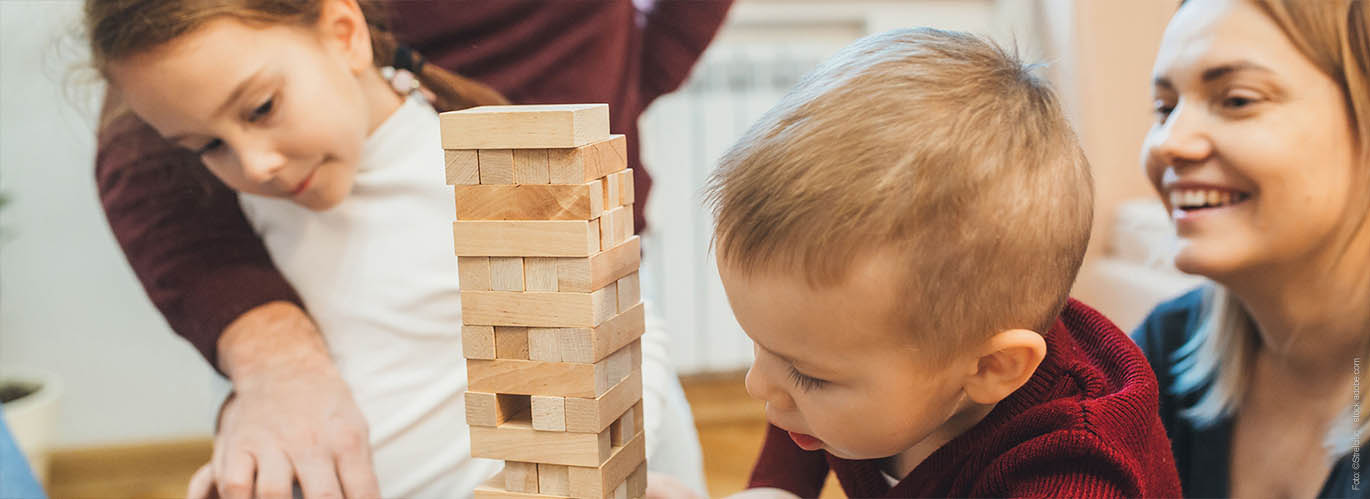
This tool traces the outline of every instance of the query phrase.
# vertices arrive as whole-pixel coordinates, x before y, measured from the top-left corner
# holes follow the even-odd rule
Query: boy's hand
[[[704,499],[687,486],[681,481],[670,475],[653,472],[648,472],[648,484],[645,495],[645,499]]]
[[[745,490],[729,496],[725,499],[798,499],[800,497],[786,490],[775,488],[754,488]]]
[[[221,410],[209,475],[218,494],[225,499],[291,498],[293,484],[297,481],[306,498],[375,498],[380,496],[371,456],[367,424],[349,389],[333,364],[316,327],[303,310],[291,304],[273,303],[255,308],[233,322],[220,338],[220,360],[233,382],[234,393]]]

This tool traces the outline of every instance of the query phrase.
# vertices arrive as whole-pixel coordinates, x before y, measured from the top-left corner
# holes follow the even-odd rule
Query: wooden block
[[[588,145],[571,149],[549,149],[550,182],[556,184],[577,184],[604,177],[627,168],[626,140],[623,135],[613,135],[607,139]]]
[[[569,494],[569,471],[567,466],[550,464],[538,464],[539,489],[539,493],[545,495],[565,496]]]
[[[643,392],[642,375],[639,369],[597,398],[564,398],[564,408],[566,431],[577,432],[599,432],[609,427],[626,411],[640,402]]]
[[[638,466],[638,467],[625,481],[628,486],[627,494],[632,499],[640,499],[646,497],[647,481],[647,467],[645,461]]]
[[[551,292],[558,291],[557,266],[558,258],[533,257],[523,259],[523,272],[526,291],[544,291]]]
[[[489,257],[468,256],[458,257],[459,287],[464,290],[491,290],[491,271]]]
[[[638,339],[645,331],[645,318],[643,304],[638,304],[593,328],[529,328],[530,359],[554,362],[594,363],[604,359],[614,352]]]
[[[537,430],[548,431],[566,431],[565,397],[556,397],[533,395],[531,399],[531,407],[532,427]]]
[[[613,495],[613,499],[630,499],[628,494],[627,483],[626,481],[619,484],[615,489]]]
[[[640,340],[635,340],[634,342],[613,353],[606,359],[607,363],[607,367],[605,374],[608,378],[608,383],[611,385],[616,384],[625,379],[634,371],[641,367],[633,363],[633,359],[635,358],[634,351],[640,351],[641,345]]]
[[[627,169],[617,174],[621,177],[619,182],[620,190],[620,203],[628,205],[635,203],[635,198],[634,175],[632,169]]]
[[[503,469],[496,475],[474,489],[471,496],[477,499],[543,499],[556,496],[540,495],[542,494],[511,491],[507,490]]]
[[[616,237],[619,231],[615,230],[615,213],[613,209],[602,213],[599,220],[600,228],[600,247],[603,249],[610,249],[617,245],[617,241]]]
[[[462,325],[463,356],[468,359],[496,359],[496,346],[493,326],[471,325]]]
[[[548,153],[546,149],[514,149],[513,154],[513,183],[518,184],[549,184]]]
[[[535,493],[539,493],[539,481],[538,464],[526,462],[507,461],[503,472],[505,489],[512,492]]]
[[[613,448],[613,453],[603,465],[597,468],[577,467],[573,466],[567,470],[570,484],[570,495],[579,498],[606,498],[612,495],[617,485],[624,482],[644,464],[646,459],[644,437],[640,435],[624,446]]]
[[[454,191],[457,220],[590,220],[599,217],[603,211],[602,180],[594,180],[583,184],[569,185],[552,184],[548,185],[518,184],[508,185],[467,185],[455,186]]]
[[[454,222],[454,245],[456,256],[532,256],[555,257],[588,257],[600,251],[599,225],[591,221],[458,221]]]
[[[604,178],[604,182],[603,197],[604,195],[603,205],[606,209],[610,209],[618,207],[622,205],[621,198],[621,189],[620,184],[621,178],[618,173],[608,175]]]
[[[525,395],[499,394],[485,392],[467,391],[464,396],[467,424],[474,426],[494,426],[526,416],[530,418],[530,397]]]
[[[469,390],[490,393],[590,398],[596,398],[608,391],[613,385],[608,376],[608,359],[595,364],[538,361],[513,359],[468,359],[467,364]]]
[[[594,327],[615,316],[617,303],[616,283],[591,293],[557,292],[535,292],[461,291],[462,320],[468,324],[511,326],[548,327],[566,326],[573,327]]]
[[[524,105],[484,106],[439,114],[443,149],[491,149],[498,148],[521,149],[563,148],[578,147],[609,136],[609,116],[607,104],[566,104],[562,105]]]
[[[478,152],[474,150],[445,150],[444,154],[445,158],[446,184],[462,185],[479,184]]]
[[[498,291],[524,291],[524,269],[523,258],[517,257],[490,257],[491,290]]]
[[[496,427],[470,426],[471,457],[499,459],[588,467],[599,467],[609,459],[612,449],[609,432],[589,433],[551,432],[534,430],[529,422],[509,421]]]
[[[516,359],[529,360],[529,347],[528,328],[521,327],[494,326],[496,349],[496,359]]]
[[[614,222],[615,239],[619,241],[623,241],[634,235],[634,221],[632,204],[615,208],[622,211],[615,215]]]
[[[480,184],[513,184],[513,155],[511,149],[483,149],[478,151]]]
[[[636,418],[633,413],[634,408],[629,407],[613,424],[611,430],[611,445],[616,446],[622,446],[627,444],[637,435],[636,422]]]
[[[558,290],[565,292],[588,292],[605,287],[610,283],[637,271],[640,266],[641,253],[640,238],[633,236],[612,248],[595,254],[587,258],[558,258]]]
[[[617,281],[617,304],[619,312],[625,311],[640,302],[640,287],[639,274],[636,272],[622,278]]]

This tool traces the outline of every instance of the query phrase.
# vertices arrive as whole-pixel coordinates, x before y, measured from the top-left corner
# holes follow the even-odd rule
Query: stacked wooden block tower
[[[608,105],[486,106],[440,115],[448,184],[454,185],[456,208],[454,235],[461,291],[464,348],[470,385],[465,400],[473,456],[506,460],[505,472],[475,492],[477,497],[640,498],[646,489],[640,337],[646,328],[639,290],[640,240],[634,235],[632,170],[627,169],[625,137],[609,134]]]

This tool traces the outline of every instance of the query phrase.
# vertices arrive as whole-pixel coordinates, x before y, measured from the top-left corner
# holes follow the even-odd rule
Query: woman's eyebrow
[[[1243,71],[1255,71],[1269,73],[1273,73],[1273,71],[1264,66],[1248,60],[1240,60],[1205,69],[1201,75],[1201,82],[1208,83],[1225,78],[1235,73]]]

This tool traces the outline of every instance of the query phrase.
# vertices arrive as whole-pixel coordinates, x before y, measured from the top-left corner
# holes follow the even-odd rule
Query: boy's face
[[[721,277],[736,318],[755,344],[755,359],[745,379],[749,395],[765,402],[768,421],[787,431],[799,446],[808,450],[822,449],[845,459],[869,459],[893,456],[907,451],[925,456],[979,420],[968,415],[969,401],[963,396],[962,385],[974,364],[958,358],[936,371],[925,360],[932,355],[912,345],[912,334],[896,312],[916,304],[902,297],[899,267],[891,257],[875,256],[854,264],[842,284],[818,289],[811,288],[802,274],[772,272],[749,274],[718,259]]]

